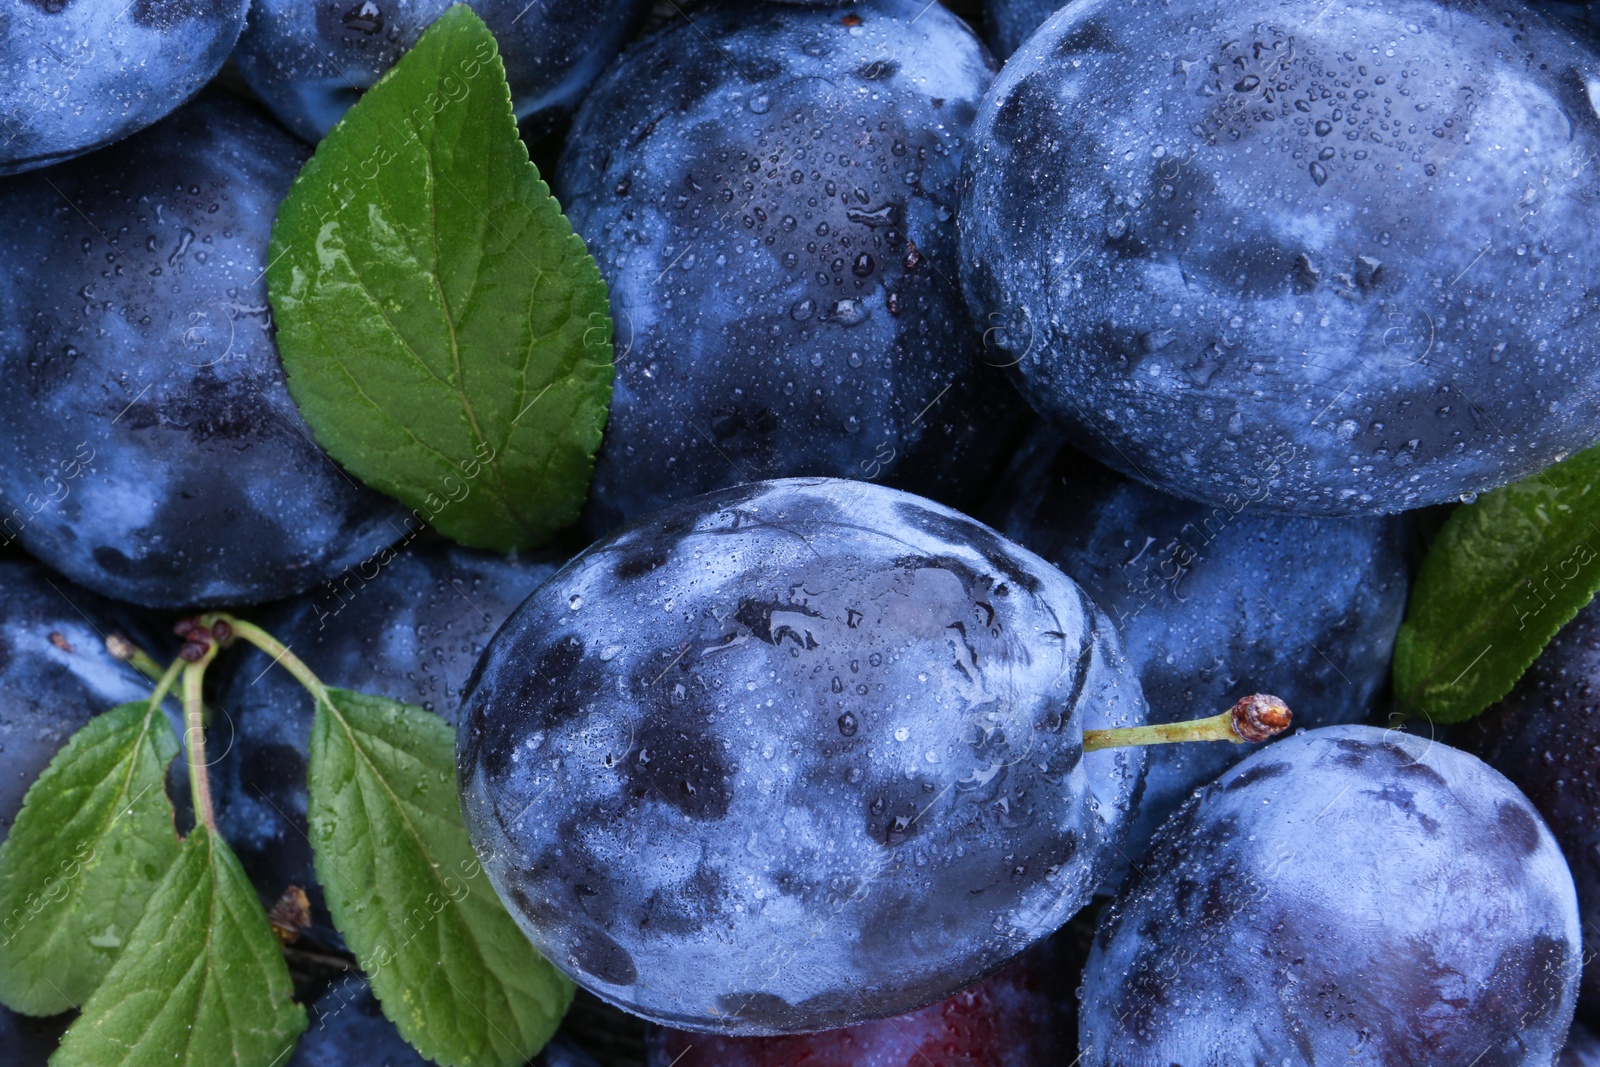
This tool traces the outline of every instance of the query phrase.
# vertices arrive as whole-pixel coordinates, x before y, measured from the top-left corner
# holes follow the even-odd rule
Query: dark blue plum
[[[0,174],[10,174],[45,166],[120,140],[154,123],[197,93],[221,68],[243,29],[249,0],[9,0],[0,6]]]
[[[455,723],[463,685],[496,628],[558,565],[548,557],[506,558],[432,542],[380,555],[352,577],[265,612],[254,620],[287,645],[326,683],[420,705]],[[270,904],[291,884],[305,889],[312,904],[312,937],[339,945],[315,874],[307,830],[306,770],[313,705],[302,686],[258,651],[244,654],[242,648],[222,662],[230,665],[210,743],[219,754],[211,773],[219,825],[264,900]]]
[[[129,633],[118,608],[27,560],[0,560],[0,713],[0,840],[8,834],[28,789],[66,741],[94,716],[121,704],[148,698],[154,685],[106,651],[105,640],[110,633]]]
[[[249,21],[233,56],[236,66],[254,91],[290,130],[311,143],[320,140],[362,93],[396,62],[455,0],[254,0]],[[548,129],[576,107],[584,91],[626,41],[650,4],[643,0],[472,0],[470,5],[495,34],[505,64],[516,113],[530,132]]]
[[[7,1067],[46,1067],[48,1061],[73,1018],[70,1013],[47,1018],[38,1018],[22,1015],[0,1007],[0,1049],[5,1050]]]
[[[337,981],[308,1007],[310,1024],[285,1067],[427,1067],[432,1061],[426,1060],[409,1045],[382,1012],[381,1006],[364,978],[353,973]],[[528,1067],[597,1067],[593,1058],[566,1039],[557,1035]]]
[[[1296,734],[1250,756],[1201,792],[1161,829],[1145,870],[1131,878],[1103,917],[1082,981],[1081,1062],[1122,1067],[1243,1064],[1442,1065],[1517,1067],[1551,1064],[1571,1022],[1581,960],[1577,902],[1567,864],[1536,810],[1502,775],[1467,753],[1411,735],[1364,726],[1333,726]]]
[[[1532,474],[1600,438],[1600,205],[1593,183],[1600,151],[1600,55],[1524,6],[1418,0],[1178,0],[1160,5],[1081,0],[1056,13],[1008,62],[982,106],[964,162],[961,261],[967,295],[1035,407],[1099,460],[1164,490],[1211,503],[1264,490],[1269,510],[1326,515],[1391,512],[1445,502]]]
[[[28,790],[66,741],[96,714],[151,695],[151,684],[106,651],[105,638],[113,632],[127,632],[114,606],[27,560],[4,560],[0,562],[0,722],[0,841],[7,835]],[[0,1047],[7,1063],[20,1067],[43,1067],[67,1026],[68,1018],[34,1019],[0,1007]]]
[[[1555,1063],[1555,1067],[1600,1067],[1600,1038],[1580,1023],[1575,1022],[1568,1034],[1567,1042]]]
[[[1568,859],[1576,883],[1588,951],[1600,946],[1600,762],[1595,757],[1600,748],[1600,603],[1591,603],[1561,630],[1502,703],[1459,731],[1465,743],[1525,792],[1544,817]],[[1600,965],[1585,968],[1582,1010],[1592,1019],[1600,1019]]]
[[[0,411],[0,538],[17,541],[57,570],[99,593],[155,608],[250,603],[296,594],[345,570],[403,534],[399,506],[356,484],[317,447],[289,395],[273,339],[263,271],[273,214],[307,154],[304,148],[244,102],[217,91],[195,101],[140,135],[86,159],[0,182],[0,252],[8,268],[0,276]]]
[[[846,8],[714,1],[632,46],[595,87],[574,121],[556,184],[575,229],[583,236],[609,284],[618,345],[615,393],[592,488],[590,524],[604,530],[691,495],[744,481],[795,474],[873,479],[959,504],[1011,444],[1019,404],[1000,370],[981,363],[981,343],[956,284],[956,181],[970,122],[993,75],[989,53],[961,20],[925,0],[866,0]]]
[[[1175,498],[1117,474],[1078,453],[1049,431],[1040,431],[1018,454],[990,506],[995,528],[1059,567],[1081,585],[1114,622],[1140,679],[1153,722],[1176,722],[1212,715],[1252,692],[1273,692],[1293,710],[1296,726],[1311,727],[1365,720],[1389,673],[1392,649],[1406,602],[1408,571],[1404,520],[1387,517],[1322,518],[1269,516],[1242,495],[1216,507]],[[1146,779],[1125,854],[1137,864],[1157,828],[1191,794],[1258,746],[1185,743],[1151,749]]]
[[[786,479],[726,489],[674,506],[591,547],[542,586],[497,633],[470,684],[458,733],[459,775],[467,827],[496,889],[540,951],[581,985],[628,1011],[677,1028],[755,1035],[825,1029],[914,1010],[963,988],[1055,930],[1089,900],[1119,841],[1145,759],[1137,748],[1083,754],[1083,729],[1143,722],[1145,706],[1112,624],[1069,578],[985,526],[937,504],[864,481]]]
[[[1063,5],[1063,0],[989,0],[985,10],[987,38],[996,55],[1003,60],[1014,54],[1024,41]]]

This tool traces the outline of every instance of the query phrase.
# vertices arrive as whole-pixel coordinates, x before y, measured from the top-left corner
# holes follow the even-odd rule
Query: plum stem
[[[204,617],[202,621],[214,626],[219,621],[231,628],[232,636],[241,638],[273,658],[274,662],[289,671],[311,694],[316,701],[327,703],[327,687],[299,657],[295,656],[289,648],[258,626],[224,613],[216,613]]]
[[[158,662],[145,651],[121,633],[113,633],[105,638],[105,646],[109,654],[119,660],[128,664],[153,682],[160,682],[164,675],[164,670]]]
[[[160,693],[160,699],[165,697],[181,671],[183,659],[176,660],[171,668],[164,670],[156,660],[140,647],[120,633],[112,633],[105,638],[105,647],[112,657],[128,664],[151,681],[158,684],[166,682]],[[209,705],[203,705],[204,721],[209,725],[213,718],[212,710]],[[167,682],[166,677],[170,672],[173,680]]]
[[[178,658],[163,672],[153,679],[157,683],[148,701],[149,706],[153,709],[163,701],[176,683],[185,665],[184,659]]]
[[[1292,720],[1290,709],[1280,698],[1264,694],[1252,694],[1241,699],[1229,710],[1207,718],[1174,723],[1084,731],[1084,752],[1112,748],[1195,741],[1229,741],[1235,743],[1250,743],[1264,741],[1288,729]]]
[[[185,743],[192,798],[196,818],[212,833],[216,831],[214,811],[205,757],[205,729],[203,705],[201,697],[203,677],[206,667],[216,655],[216,645],[209,642],[200,657],[192,662],[178,661],[183,663],[182,699],[185,718]]]

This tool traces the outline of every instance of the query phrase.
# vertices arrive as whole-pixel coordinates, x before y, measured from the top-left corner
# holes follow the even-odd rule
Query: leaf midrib
[[[92,840],[97,845],[103,842],[123,807],[139,763],[139,754],[148,736],[158,710],[148,705],[132,744],[128,746],[126,754],[102,781],[115,776],[120,768],[123,776],[113,795],[114,801],[106,807],[106,817],[101,820]],[[88,883],[86,866],[74,880],[69,903],[64,899],[57,913],[57,920],[50,925],[48,934],[41,946],[52,951],[66,932],[66,928],[81,917],[76,904],[81,900]],[[81,813],[93,797],[95,790],[91,784],[84,803],[79,805],[73,814]]]
[[[323,699],[323,703],[343,729],[351,750],[360,760],[367,770],[368,777],[376,782],[382,794],[386,795],[424,859],[429,880],[436,890],[446,890],[433,855],[398,795],[389,784],[385,776],[378,771],[376,763],[356,738],[357,732],[331,699]],[[452,905],[461,910],[461,920],[472,934],[465,941],[487,981],[501,987],[502,999],[507,996],[498,975],[480,949],[477,933],[460,902],[452,901]],[[362,793],[358,783],[352,781],[358,796]],[[366,802],[361,800],[362,808],[367,808]],[[374,848],[374,867],[377,853]],[[447,890],[444,899],[450,899]],[[373,822],[369,816],[367,823]],[[441,955],[440,966],[444,962]]]

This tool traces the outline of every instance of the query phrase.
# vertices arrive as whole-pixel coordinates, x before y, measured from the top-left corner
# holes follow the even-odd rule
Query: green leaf
[[[1507,694],[1552,637],[1600,590],[1600,446],[1577,454],[1536,476],[1483,495],[1474,504],[1458,508],[1442,529],[1423,561],[1397,641],[1394,671],[1397,698],[1403,710],[1446,724],[1470,719]]]
[[[491,32],[469,8],[457,4],[440,17],[412,49],[357,102],[315,151],[280,208],[272,239],[267,280],[290,390],[320,444],[357,477],[414,508],[419,518],[465,544],[500,550],[534,546],[575,518],[585,495],[612,392],[612,329],[605,286],[591,257],[560,211],[518,136],[502,62]]]
[[[180,850],[170,802],[164,790],[164,773],[178,751],[178,739],[158,704],[142,701],[122,705],[95,717],[72,736],[28,792],[8,838],[0,848],[0,1002],[17,1011],[41,1016],[79,1006],[100,984],[144,910],[147,901]]]
[[[49,1064],[55,1067],[281,1067],[306,1024],[305,1011],[292,1001],[292,984],[282,953],[253,887],[227,843],[201,825],[189,835],[112,968],[70,1028]]]
[[[454,731],[438,716],[418,707],[346,690],[328,689],[315,714],[310,751],[309,820],[317,872],[335,922],[366,972],[387,1016],[423,1055],[449,1067],[519,1067],[549,1040],[572,998],[573,986],[536,952],[502,905],[473,851],[462,818],[455,782]]]

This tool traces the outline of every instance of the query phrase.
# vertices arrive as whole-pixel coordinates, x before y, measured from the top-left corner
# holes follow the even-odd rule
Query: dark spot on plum
[[[1240,772],[1223,787],[1226,793],[1245,788],[1257,782],[1279,777],[1291,771],[1289,764],[1282,762],[1258,764]]]
[[[617,579],[625,581],[640,577],[666,564],[669,558],[669,550],[667,546],[657,541],[623,555],[614,568],[614,573]]]
[[[718,996],[718,1006],[722,1013],[758,1026],[779,1030],[784,1029],[787,1021],[795,1016],[795,1007],[775,994],[764,992],[722,994]]]
[[[1374,750],[1373,746],[1367,742],[1351,738],[1337,738],[1333,742],[1338,750],[1332,760],[1339,765],[1349,767],[1358,767],[1364,764]]]
[[[956,544],[967,543],[977,549],[989,563],[1012,583],[1032,593],[1037,592],[1040,587],[1039,579],[1025,569],[1005,542],[991,530],[971,520],[938,513],[918,504],[898,503],[895,508],[897,516],[908,525],[946,541]]]
[[[1417,821],[1428,834],[1436,834],[1439,828],[1439,821],[1418,810],[1415,801],[1415,792],[1397,784],[1385,784],[1380,790],[1363,790],[1364,794],[1385,802]]]
[[[793,627],[785,624],[773,629],[772,616],[777,612],[792,613],[814,618],[821,618],[819,613],[802,605],[787,604],[749,600],[743,600],[734,614],[735,621],[747,628],[752,635],[767,643],[775,646],[787,638],[793,640],[801,648],[817,648],[817,644],[810,631],[799,632]]]
[[[610,936],[597,928],[589,927],[578,932],[572,939],[569,950],[572,964],[586,974],[608,984],[626,986],[633,985],[639,975],[630,954]]]
[[[1094,51],[1114,51],[1117,46],[1116,40],[1105,25],[1098,18],[1082,22],[1059,40],[1056,45],[1055,54],[1066,59],[1078,53]]]
[[[885,80],[893,76],[899,69],[899,63],[892,60],[873,60],[856,69],[853,73],[856,78],[868,81],[876,81]]]
[[[1504,838],[1525,856],[1530,855],[1538,850],[1541,842],[1539,827],[1531,813],[1513,800],[1504,800],[1498,806],[1499,822]]]

